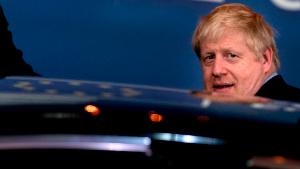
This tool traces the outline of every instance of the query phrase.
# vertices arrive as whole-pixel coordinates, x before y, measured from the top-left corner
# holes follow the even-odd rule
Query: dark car
[[[67,165],[72,166],[82,165],[89,166],[100,165],[104,167],[174,168],[217,168],[221,167],[240,168],[286,168],[299,166],[299,127],[300,107],[298,103],[279,101],[273,101],[266,103],[228,103],[213,101],[209,99],[193,97],[188,90],[151,86],[95,81],[88,81],[65,79],[56,79],[37,77],[8,77],[0,81],[0,161],[12,165],[20,165],[37,166],[41,163],[53,166]]]

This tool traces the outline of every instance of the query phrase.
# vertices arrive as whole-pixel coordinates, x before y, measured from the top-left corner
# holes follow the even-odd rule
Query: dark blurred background
[[[34,70],[46,77],[119,82],[187,89],[202,89],[202,79],[200,66],[191,46],[191,38],[199,17],[206,14],[217,5],[228,2],[243,2],[264,15],[265,17],[278,32],[277,42],[282,65],[281,72],[291,84],[300,87],[299,65],[300,59],[300,0],[256,0],[248,1],[239,0],[235,1],[219,0],[0,0],[5,13],[10,25],[9,28],[13,34],[15,45],[22,50],[24,59],[33,66]]]

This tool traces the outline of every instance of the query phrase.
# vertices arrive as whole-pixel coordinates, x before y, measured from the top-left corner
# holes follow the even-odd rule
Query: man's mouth
[[[213,86],[213,90],[219,92],[217,91],[221,92],[224,92],[228,90],[235,85],[233,84],[214,84]]]

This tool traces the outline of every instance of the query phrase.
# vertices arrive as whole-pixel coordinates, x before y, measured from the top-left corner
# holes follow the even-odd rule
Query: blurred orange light
[[[152,122],[157,122],[155,123],[162,122],[163,118],[163,116],[154,111],[150,111],[149,113],[149,117]]]
[[[101,113],[100,109],[96,106],[92,105],[86,105],[84,108],[85,111],[89,113],[93,116],[96,116],[100,114]]]
[[[284,164],[286,162],[286,158],[285,158],[281,156],[274,156],[273,159],[274,163],[279,164]]]
[[[199,115],[197,118],[199,122],[204,123],[206,123],[210,121],[210,117],[205,115]]]

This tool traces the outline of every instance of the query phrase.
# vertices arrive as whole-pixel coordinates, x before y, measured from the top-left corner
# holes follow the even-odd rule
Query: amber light
[[[101,112],[101,111],[97,106],[91,105],[86,105],[84,108],[85,111],[89,113],[93,116],[96,116],[100,114]]]
[[[273,160],[276,164],[284,164],[286,162],[286,158],[285,158],[281,156],[275,156],[274,155]]]
[[[197,118],[198,121],[202,123],[206,123],[210,121],[210,117],[205,115],[199,115]]]
[[[156,123],[164,121],[163,120],[163,116],[154,111],[150,111],[149,114],[149,118],[151,121]]]

